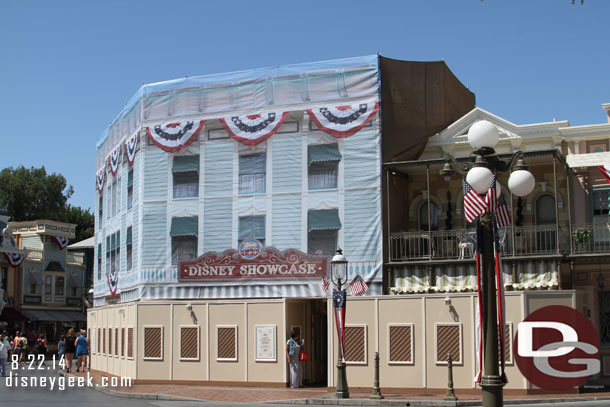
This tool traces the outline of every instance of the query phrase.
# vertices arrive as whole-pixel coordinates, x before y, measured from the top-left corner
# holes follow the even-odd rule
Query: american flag
[[[601,165],[597,167],[602,173],[606,180],[610,183],[610,165]]]
[[[328,279],[324,278],[322,278],[322,289],[325,293],[327,291],[330,285],[330,281]]]
[[[487,211],[491,213],[495,213],[498,206],[497,192],[496,185],[497,180],[495,175],[494,175],[490,184],[490,186],[486,195],[485,201],[487,205]]]
[[[463,180],[464,202],[464,213],[467,221],[471,223],[481,214],[485,213],[487,206],[487,204],[483,198],[470,186],[466,180]]]
[[[501,228],[509,226],[511,223],[511,219],[509,210],[503,193],[501,193],[497,204],[496,219],[498,227]]]
[[[368,290],[368,286],[364,280],[360,275],[356,275],[353,280],[349,283],[349,286],[353,295],[361,295],[365,294]]]
[[[338,341],[341,355],[341,359],[342,363],[345,363],[345,345],[344,330],[345,322],[346,300],[346,292],[341,290],[342,291],[333,290],[333,305],[335,312],[335,317],[336,325],[338,336]]]

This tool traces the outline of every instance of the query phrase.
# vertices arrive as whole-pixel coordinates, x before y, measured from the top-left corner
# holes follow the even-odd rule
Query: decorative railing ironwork
[[[528,256],[562,254],[581,254],[610,253],[610,225],[599,223],[574,225],[570,228],[566,226],[546,225],[533,225],[503,228],[499,230],[499,251],[504,256]],[[475,243],[475,229],[453,229],[455,230],[431,231],[398,232],[390,234],[390,262],[454,259],[466,259],[474,257]]]

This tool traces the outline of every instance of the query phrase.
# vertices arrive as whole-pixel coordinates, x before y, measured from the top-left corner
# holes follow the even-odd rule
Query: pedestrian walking
[[[86,330],[81,330],[81,335],[77,338],[75,342],[76,346],[77,366],[77,372],[85,372],[85,368],[87,367],[87,359],[89,352],[89,348],[90,342],[86,335]]]
[[[61,361],[62,357],[64,357],[65,349],[65,335],[61,335],[59,340],[58,343],[58,361]]]
[[[6,374],[6,365],[10,349],[11,349],[10,344],[6,336],[6,332],[0,335],[0,375],[5,378]]]
[[[301,365],[299,355],[300,357],[300,353],[304,348],[304,341],[300,339],[300,334],[294,330],[291,332],[291,336],[288,340],[286,346],[286,350],[287,360],[289,365],[290,371],[290,388],[297,388],[302,386]]]
[[[65,339],[65,350],[66,370],[67,374],[71,372],[73,359],[76,351],[76,345],[75,343],[76,339],[74,334],[75,330],[72,328],[70,328],[67,335]]]
[[[42,355],[46,359],[48,349],[47,348],[47,342],[44,334],[40,334],[37,340],[37,353],[38,355]]]
[[[27,360],[27,355],[26,355],[28,347],[27,339],[21,335],[20,331],[17,331],[15,336],[14,343],[14,350],[18,355],[18,362],[21,363],[25,360],[26,362]]]

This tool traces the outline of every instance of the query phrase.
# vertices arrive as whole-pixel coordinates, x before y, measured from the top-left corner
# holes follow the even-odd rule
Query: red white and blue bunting
[[[610,182],[610,165],[599,165],[598,168],[609,184]]]
[[[113,150],[111,152],[109,158],[110,170],[113,176],[116,176],[118,169],[120,161],[120,156],[121,150],[120,146],[118,146]]]
[[[62,250],[69,244],[69,238],[61,236],[53,236],[55,241],[58,245],[61,251]]]
[[[205,120],[197,121],[172,121],[150,127],[146,127],[145,130],[152,142],[166,152],[177,152],[184,148],[189,146],[197,137],[203,127]]]
[[[124,144],[125,146],[125,150],[128,163],[130,167],[133,167],[134,162],[137,149],[138,143],[139,138],[137,133],[126,139]]]
[[[107,279],[111,295],[115,296],[117,291],[118,285],[118,272],[114,271],[115,272],[107,272]]]
[[[103,189],[106,179],[106,172],[105,167],[101,169],[96,173],[96,183],[99,194],[103,194]]]
[[[350,105],[337,105],[327,106],[306,110],[309,116],[319,129],[336,138],[346,138],[355,134],[370,122],[379,108],[379,103],[374,100]]]
[[[277,131],[288,115],[288,112],[268,112],[261,114],[255,114],[239,116],[231,116],[220,118],[221,123],[231,137],[243,144],[249,146],[254,146],[260,144],[266,140]]]
[[[20,266],[23,262],[25,258],[25,255],[18,253],[8,252],[4,252],[4,254],[7,260],[12,267],[16,267]]]

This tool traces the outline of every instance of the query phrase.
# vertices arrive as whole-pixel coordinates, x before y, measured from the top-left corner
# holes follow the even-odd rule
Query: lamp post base
[[[503,407],[503,391],[504,383],[499,375],[484,375],[481,380],[482,394],[482,407]]]
[[[337,364],[337,379],[336,394],[336,398],[346,399],[350,397],[349,392],[346,375],[346,365],[339,361]]]

